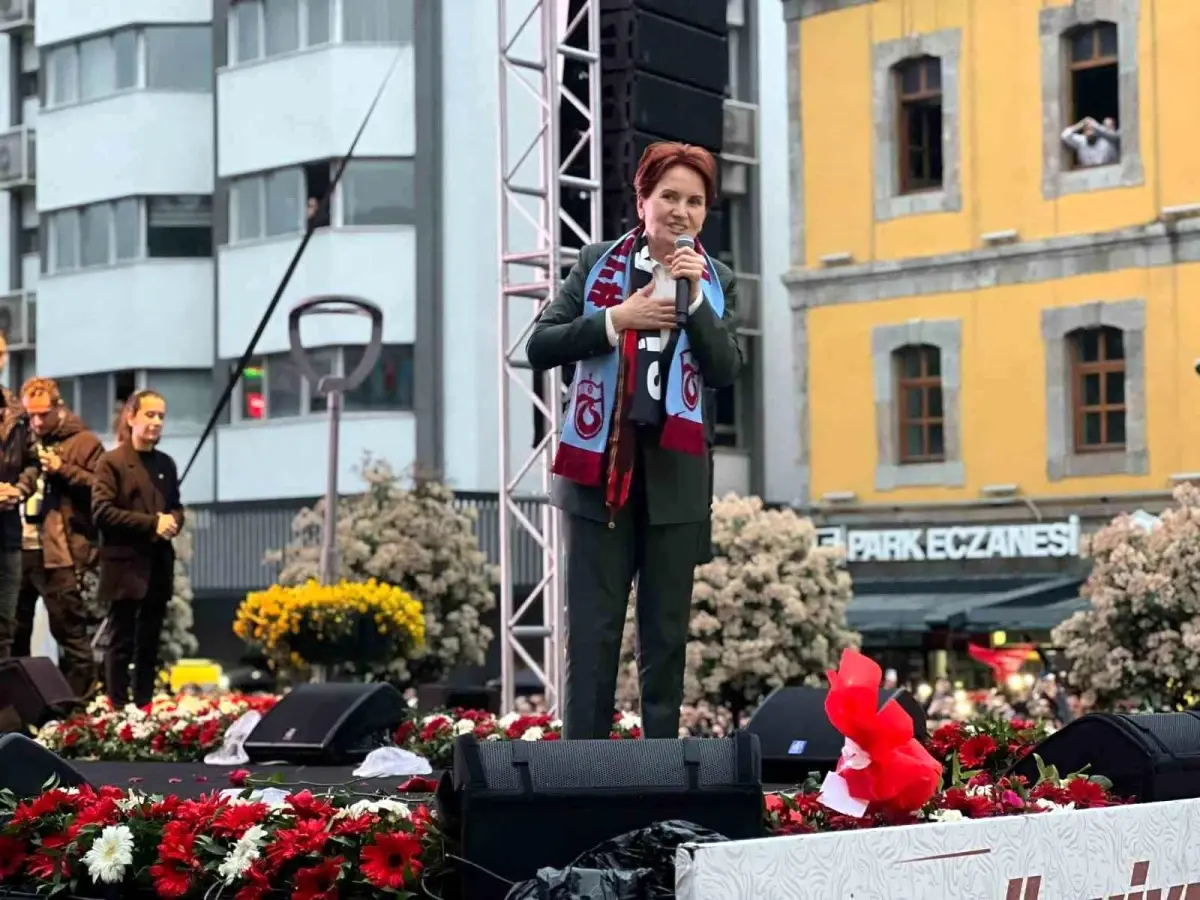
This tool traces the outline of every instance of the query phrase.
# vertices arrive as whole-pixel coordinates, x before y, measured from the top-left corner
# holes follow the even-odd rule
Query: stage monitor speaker
[[[1116,794],[1146,802],[1200,798],[1200,713],[1187,712],[1140,715],[1103,713],[1089,714],[1073,721],[1044,740],[1034,751],[1046,765],[1053,765],[1063,776],[1086,769],[1088,775],[1100,775],[1111,781]],[[1030,754],[1012,768],[1012,774],[1024,776],[1033,784],[1038,778],[1038,769],[1034,754]]]
[[[618,137],[620,132],[628,130],[642,131],[660,140],[678,141],[699,146],[718,154],[722,145],[724,125],[724,97],[691,86],[637,70],[606,73],[602,80],[601,103],[603,135]]]
[[[57,787],[81,787],[89,784],[86,778],[77,770],[51,751],[24,735],[15,733],[0,736],[0,790],[11,790],[18,800],[35,798],[41,794],[52,777],[57,778]]]
[[[759,742],[755,735],[740,732],[730,739],[600,740],[478,742],[471,734],[456,739],[453,771],[444,774],[438,792],[439,808],[448,833],[460,840],[462,897],[472,900],[503,900],[510,886],[487,872],[516,883],[535,876],[539,867],[564,867],[581,853],[610,838],[669,819],[686,820],[737,840],[763,836]]]
[[[773,691],[753,714],[744,729],[758,736],[762,749],[764,781],[769,784],[795,784],[803,782],[810,773],[824,773],[835,768],[846,740],[829,721],[825,711],[827,689],[800,687],[784,687]],[[880,708],[890,699],[895,699],[914,721],[914,737],[924,739],[928,734],[924,708],[906,689],[880,691]]]
[[[603,19],[610,14],[631,11],[641,11],[669,18],[721,36],[728,35],[727,15],[728,7],[728,0],[600,0],[599,6]]]
[[[244,750],[253,762],[278,761],[309,764],[340,765],[361,761],[372,749],[389,744],[392,733],[408,715],[407,704],[402,694],[392,685],[385,683],[336,683],[302,684],[287,694],[265,715],[246,740]]]
[[[600,53],[603,69],[608,72],[634,69],[685,84],[723,97],[729,81],[728,43],[725,37],[640,10],[631,9],[601,17]]]
[[[453,687],[436,685],[420,685],[417,690],[418,709],[427,712],[448,709],[458,709],[490,712],[498,715],[500,711],[500,689],[483,686],[467,687]]]
[[[47,657],[23,657],[0,661],[0,709],[12,707],[25,726],[38,727],[53,719],[63,718],[82,705],[55,663]]]

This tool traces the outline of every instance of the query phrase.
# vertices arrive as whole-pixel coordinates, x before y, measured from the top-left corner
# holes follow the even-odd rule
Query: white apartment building
[[[0,136],[0,188],[10,196],[10,214],[0,217],[0,277],[10,289],[0,300],[12,352],[6,382],[13,386],[35,372],[60,380],[68,400],[94,429],[107,433],[117,403],[134,389],[151,385],[167,397],[170,413],[165,447],[182,466],[302,239],[308,198],[322,196],[390,65],[397,67],[331,202],[328,223],[317,229],[221,423],[184,484],[184,500],[198,511],[196,591],[237,594],[271,579],[260,554],[283,540],[292,511],[324,490],[327,424],[322,405],[288,358],[287,311],[300,299],[326,293],[361,295],[384,309],[384,352],[376,372],[347,399],[342,428],[342,490],[354,490],[363,452],[385,458],[401,470],[418,461],[440,470],[459,491],[486,510],[497,489],[498,77],[497,0],[42,0],[0,1],[0,75],[10,128]],[[783,11],[778,0],[729,0],[731,84],[726,141],[726,258],[741,274],[749,374],[722,407],[720,486],[785,502],[794,499],[796,431],[788,302],[780,277],[788,266],[787,55]],[[303,338],[323,367],[348,372],[363,352],[364,322],[307,321]]]

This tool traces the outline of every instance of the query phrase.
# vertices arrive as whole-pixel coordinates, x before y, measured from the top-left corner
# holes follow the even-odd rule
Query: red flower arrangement
[[[999,777],[1027,755],[1053,731],[1047,723],[1018,718],[1009,720],[984,718],[963,722],[951,722],[943,725],[929,735],[926,745],[935,757],[946,760],[948,770],[956,765],[969,776],[978,771]]]
[[[89,894],[89,889],[118,887],[120,896],[139,894],[170,898],[224,894],[238,900],[260,900],[278,891],[298,900],[373,898],[383,891],[407,895],[431,868],[437,868],[434,827],[427,808],[389,799],[353,801],[318,797],[306,792],[269,802],[252,799],[248,793],[233,797],[210,795],[194,800],[152,797],[107,787],[97,790],[52,788],[33,801],[16,803],[10,795],[0,795],[0,819],[11,816],[0,832],[0,886]]]
[[[426,758],[434,769],[446,769],[452,765],[454,741],[459,735],[474,734],[479,741],[512,740],[562,740],[562,722],[547,714],[522,715],[514,713],[499,717],[483,711],[455,709],[408,720],[400,725],[393,737],[396,745]],[[642,738],[641,719],[635,713],[614,713],[611,738],[615,740]]]
[[[62,721],[48,723],[37,735],[38,742],[63,758],[118,761],[197,762],[221,746],[227,730],[248,711],[264,713],[278,701],[275,696],[228,694],[214,697],[183,695],[176,697],[161,697],[143,707],[128,706],[117,710],[105,696],[95,700],[86,710],[74,714]]]
[[[964,783],[939,792],[920,809],[910,813],[891,811],[870,811],[862,818],[840,814],[821,803],[814,784],[795,794],[771,794],[766,797],[767,827],[772,834],[801,834],[933,822],[945,822],[1013,815],[1034,814],[1109,807],[1125,802],[1113,796],[1106,779],[1078,775],[1061,778],[1051,771],[1045,771],[1037,784],[1031,787],[1023,778],[993,778],[981,773]]]

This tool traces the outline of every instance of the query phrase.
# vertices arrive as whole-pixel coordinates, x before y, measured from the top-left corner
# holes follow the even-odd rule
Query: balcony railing
[[[29,29],[34,27],[35,5],[35,0],[0,0],[0,32],[11,32]]]
[[[31,126],[19,126],[0,135],[0,189],[8,189],[24,186],[31,186],[35,183],[36,167],[36,132]]]
[[[0,296],[0,331],[6,336],[8,348],[12,351],[34,349],[36,338],[36,291],[22,290]]]

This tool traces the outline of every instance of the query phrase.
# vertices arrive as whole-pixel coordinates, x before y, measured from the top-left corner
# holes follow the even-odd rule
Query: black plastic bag
[[[661,900],[674,896],[676,849],[683,843],[715,843],[728,841],[726,837],[686,821],[673,820],[662,822],[612,838],[583,853],[564,869],[540,869],[536,878],[514,886],[505,900],[653,900]]]
[[[648,884],[648,876],[654,875],[648,870],[601,870],[569,867],[561,870],[545,868],[539,870],[536,878],[517,885],[508,893],[506,900],[655,900],[656,894],[652,892]]]

